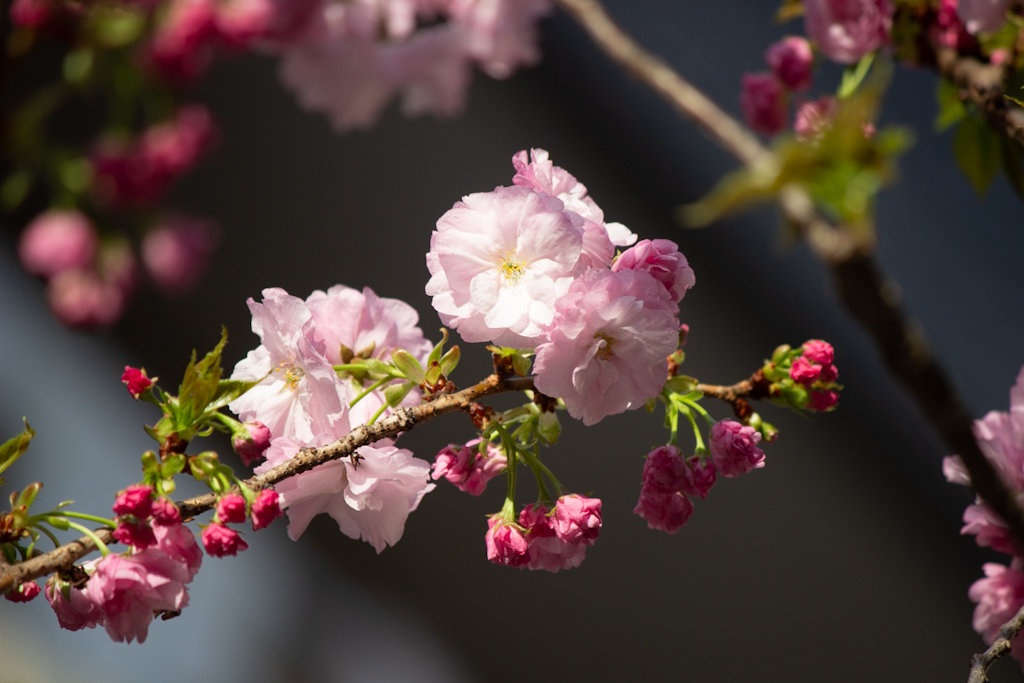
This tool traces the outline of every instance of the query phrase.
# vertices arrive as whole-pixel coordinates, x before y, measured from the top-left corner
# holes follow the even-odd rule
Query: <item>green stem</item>
[[[43,516],[51,516],[70,517],[82,519],[105,525],[114,528],[117,526],[117,521],[88,514],[71,511],[53,511]]]
[[[710,426],[714,426],[715,421],[702,406],[700,406],[698,402],[686,400],[684,403],[695,410],[704,417]]]
[[[35,528],[31,528],[27,530],[33,539],[26,551],[26,555],[30,558],[32,557],[35,546],[40,536],[39,532]]]
[[[385,377],[368,388],[366,389],[350,402],[350,407],[354,406],[361,400],[370,393],[391,381],[391,377]]]
[[[48,529],[44,526],[36,524],[35,528],[41,531],[47,535],[57,548],[59,548],[61,544],[55,535]]]
[[[371,418],[368,422],[367,426],[371,425],[383,414],[385,410],[389,407],[387,403],[384,403],[380,408]]]
[[[100,551],[103,557],[107,556],[111,552],[107,546],[93,531],[82,525],[74,522],[68,522],[69,527],[75,529],[80,532],[92,541]]]
[[[706,452],[706,448],[696,421],[693,416],[691,411],[686,411],[686,415],[693,429],[696,442],[696,453],[701,454]]]

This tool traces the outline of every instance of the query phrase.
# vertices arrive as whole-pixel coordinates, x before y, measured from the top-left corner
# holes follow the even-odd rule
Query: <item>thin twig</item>
[[[488,395],[533,389],[533,378],[504,378],[497,375],[492,375],[481,383],[456,393],[444,395],[418,406],[400,409],[390,416],[371,425],[360,426],[338,441],[320,448],[304,448],[293,458],[261,475],[255,476],[243,482],[250,488],[258,491],[329,461],[346,457],[361,447],[385,438],[395,437],[421,423],[450,412],[469,411],[476,401]],[[0,569],[0,593],[5,593],[23,583],[63,569],[70,569],[73,563],[97,549],[90,539],[83,537],[43,555]],[[213,492],[176,503],[183,519],[187,520],[216,506],[217,496]],[[95,532],[104,543],[110,543],[114,540],[109,529],[100,529]]]
[[[896,285],[882,273],[872,254],[873,243],[855,243],[848,232],[831,225],[819,215],[810,196],[799,185],[784,187],[778,198],[783,213],[798,229],[817,256],[832,268],[842,302],[873,338],[892,373],[899,378],[935,428],[962,459],[968,471],[975,492],[1007,523],[1018,543],[1024,546],[1024,513],[973,438],[971,412],[932,353],[924,333],[902,307]],[[759,164],[770,152],[741,124],[711,102],[661,60],[648,52],[617,26],[597,0],[555,0],[584,28],[602,50],[640,81],[667,100],[682,115],[698,124],[708,135],[747,166]],[[979,72],[961,65],[953,73],[953,77],[980,78]]]
[[[984,653],[976,654],[972,657],[970,675],[967,683],[988,683],[987,670],[996,660],[1010,651],[1011,643],[1021,630],[1024,625],[1024,606],[1014,617],[1000,628],[999,636]]]

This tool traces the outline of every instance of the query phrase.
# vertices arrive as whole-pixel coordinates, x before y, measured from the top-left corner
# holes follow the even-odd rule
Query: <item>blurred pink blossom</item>
[[[787,107],[786,97],[782,83],[774,75],[766,73],[747,73],[742,76],[740,102],[747,125],[756,132],[769,136],[775,135],[786,127]]]
[[[124,297],[119,289],[103,280],[96,272],[89,270],[74,269],[63,271],[51,279],[47,288],[47,298],[50,309],[57,318],[67,327],[88,329],[109,326],[119,319],[123,311]]]
[[[88,218],[79,211],[70,210],[50,210],[36,216],[21,235],[18,248],[19,257],[23,267],[31,274],[49,278],[70,269],[88,269],[93,263],[97,254],[98,242],[96,230]]]
[[[216,516],[220,523],[224,524],[231,523],[241,523],[245,521],[247,515],[245,499],[239,494],[234,492],[229,492],[220,496],[217,503],[216,510]]]
[[[58,579],[56,575],[52,575],[45,585],[44,591],[48,601],[55,613],[60,627],[67,630],[76,631],[85,628],[93,628],[102,621],[103,616],[97,607],[89,600],[84,591]]]
[[[854,64],[867,54],[889,43],[892,24],[893,8],[889,0],[805,0],[805,31],[821,52],[834,61],[845,64]]]
[[[152,500],[153,488],[143,484],[133,484],[117,494],[112,509],[115,515],[132,515],[140,519],[145,519],[150,516],[152,509]],[[134,394],[136,393],[130,384],[128,389]],[[126,374],[132,369],[126,367]]]
[[[959,0],[957,12],[969,34],[992,33],[998,31],[1007,20],[1007,12],[1012,4],[1010,0]]]
[[[1024,604],[1024,575],[1021,571],[1021,559],[1015,559],[1009,567],[994,563],[987,563],[982,566],[987,578],[977,580],[969,589],[969,598],[977,604],[973,618],[974,629],[983,636],[986,643],[992,644],[999,635],[999,631],[1003,624],[1012,619]],[[1012,653],[1019,659],[1024,647],[1023,636],[1019,635],[1012,643]]]
[[[831,125],[838,106],[836,98],[832,96],[824,96],[819,99],[803,103],[797,111],[794,123],[794,132],[799,139],[806,140],[819,140]]]
[[[710,459],[704,458],[694,455],[689,458],[688,463],[692,472],[692,487],[688,483],[683,488],[683,492],[689,495],[698,496],[702,499],[706,499],[709,492],[716,480],[717,474],[714,462]]]
[[[141,249],[142,258],[148,272],[158,287],[168,295],[178,295],[190,291],[205,273],[209,266],[209,262],[219,240],[219,229],[213,221],[178,215],[163,220],[143,238]]]
[[[805,38],[796,36],[789,36],[769,46],[765,54],[765,59],[778,79],[792,91],[801,91],[810,88],[812,81],[813,51],[809,43]]]

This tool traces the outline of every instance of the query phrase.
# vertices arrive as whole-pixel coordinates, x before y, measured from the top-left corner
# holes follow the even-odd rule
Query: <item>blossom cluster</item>
[[[776,349],[771,360],[767,361],[761,371],[766,380],[771,382],[768,392],[776,402],[799,409],[820,412],[832,410],[838,404],[840,385],[836,383],[839,373],[835,365],[835,352],[830,344],[822,340],[809,340],[795,350],[784,344]]]
[[[605,221],[603,212],[576,177],[551,162],[546,151],[538,149],[515,154],[513,186],[466,196],[438,220],[426,262],[432,277],[425,288],[443,322],[470,342],[490,342],[507,347],[536,348],[535,385],[541,393],[562,399],[570,414],[590,426],[606,416],[637,408],[659,394],[667,376],[667,356],[675,351],[679,338],[678,303],[695,281],[692,269],[674,243],[667,240],[640,240],[623,225]],[[617,256],[615,248],[632,246]]]
[[[587,547],[594,545],[603,523],[600,500],[574,494],[559,497],[550,511],[542,502],[525,506],[516,519],[512,520],[504,512],[496,514],[489,519],[486,537],[487,556],[492,562],[512,567],[547,570],[556,573],[560,570],[578,567],[585,559]]]
[[[424,364],[432,348],[417,325],[418,315],[407,303],[379,297],[368,287],[361,292],[339,284],[326,291],[316,291],[304,300],[279,289],[264,289],[262,301],[249,300],[253,330],[263,342],[236,365],[231,379],[257,383],[228,407],[249,425],[250,439],[270,442],[265,452],[245,456],[249,465],[263,455],[267,459],[254,470],[261,474],[295,457],[303,447],[324,445],[345,436],[352,429],[389,413],[386,382],[374,381],[353,360],[386,362],[400,348]],[[281,507],[288,512],[290,537],[297,540],[315,514],[328,513],[347,536],[367,540],[378,552],[400,540],[408,514],[416,508],[424,495],[435,487],[429,480],[430,464],[387,442],[361,448],[349,460],[329,462],[277,484]],[[415,405],[420,399],[420,390],[411,389],[401,405]]]
[[[1006,524],[991,507],[979,500],[966,508],[963,516],[964,526],[960,533],[974,535],[978,545],[1012,556],[1010,564],[987,563],[982,567],[986,576],[970,586],[969,597],[977,603],[973,621],[974,627],[990,645],[998,637],[1001,626],[1015,616],[1024,604],[1024,552],[1013,539]],[[1019,503],[1024,502],[1024,368],[1010,391],[1010,408],[1008,412],[992,411],[974,423],[973,432],[979,447]],[[944,458],[943,470],[948,482],[970,486],[970,478],[959,455]],[[1024,635],[1019,635],[1011,642],[1011,653],[1024,665]]]

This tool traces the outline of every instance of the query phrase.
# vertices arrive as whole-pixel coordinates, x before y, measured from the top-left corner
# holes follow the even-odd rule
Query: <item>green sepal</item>
[[[172,478],[183,471],[187,460],[185,455],[179,453],[175,453],[168,456],[161,466],[160,471],[161,477],[166,480]]]
[[[392,353],[392,360],[396,368],[407,378],[415,384],[421,384],[426,380],[425,373],[418,360],[406,351],[402,349],[395,349]]]
[[[176,485],[174,479],[170,478],[166,479],[162,479],[156,482],[156,488],[159,495],[168,495],[174,492]]]
[[[160,473],[160,463],[156,454],[152,451],[145,451],[141,457],[142,466],[144,475],[157,477]]]
[[[0,446],[0,472],[4,471],[25,453],[35,432],[30,426],[26,418],[23,418],[25,428],[20,434],[10,439]]]
[[[447,377],[453,373],[459,363],[461,356],[460,347],[456,345],[443,355],[439,361],[442,374]]]
[[[435,363],[439,363],[443,353],[444,353],[443,349],[449,338],[449,334],[446,328],[442,327],[440,330],[442,334],[442,338],[440,342],[434,346],[429,355],[427,362],[428,367]]]
[[[417,384],[410,381],[397,384],[393,384],[386,387],[384,392],[387,405],[394,407],[401,403],[409,393]]]
[[[17,506],[23,506],[27,509],[31,506],[37,496],[43,485],[41,482],[35,482],[26,486],[21,492],[15,504]]]
[[[668,379],[663,387],[663,391],[680,395],[693,393],[697,386],[698,382],[695,378],[683,375],[679,375]]]
[[[522,377],[529,375],[532,364],[531,360],[527,357],[518,353],[512,356],[512,363],[513,369],[516,373],[518,375]]]
[[[544,412],[539,416],[536,429],[539,436],[549,445],[555,445],[560,437],[561,431],[561,426],[557,414],[553,412]]]
[[[657,405],[657,398],[648,399],[645,403],[645,410],[649,413],[653,413],[653,412]]]
[[[771,358],[771,362],[777,364],[781,364],[788,356],[793,349],[787,344],[781,344],[773,352]]]

